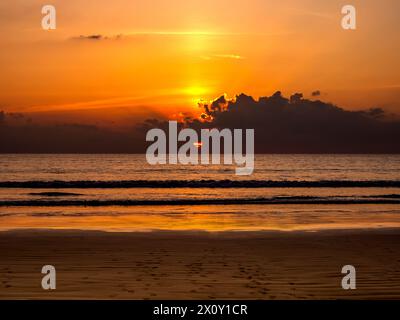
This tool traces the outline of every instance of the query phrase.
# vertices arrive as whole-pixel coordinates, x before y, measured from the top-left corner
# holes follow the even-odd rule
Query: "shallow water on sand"
[[[131,207],[117,206],[91,207],[4,207],[0,216],[0,230],[25,229],[69,229],[115,231],[124,232],[138,231],[173,230],[218,232],[223,231],[261,231],[265,230],[282,231],[312,231],[332,229],[360,229],[383,228],[400,228],[400,207],[396,205],[372,205],[367,205],[245,205],[203,206],[159,206],[153,207],[135,206]]]

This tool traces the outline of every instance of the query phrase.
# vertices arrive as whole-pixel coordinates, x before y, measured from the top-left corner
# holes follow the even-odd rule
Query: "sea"
[[[37,230],[87,230],[113,232],[189,231],[206,232],[294,231],[311,232],[334,229],[348,229],[395,228],[400,226],[400,155],[327,155],[318,154],[256,155],[254,173],[248,176],[235,175],[236,165],[183,165],[179,164],[149,165],[144,154],[3,154],[0,157],[0,230],[32,229]]]

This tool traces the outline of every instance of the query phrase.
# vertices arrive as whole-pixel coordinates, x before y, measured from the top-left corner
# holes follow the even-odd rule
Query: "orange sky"
[[[47,3],[37,0],[5,0],[0,2],[0,110],[29,113],[34,119],[95,123],[103,125],[125,125],[150,117],[178,115],[183,112],[195,112],[198,99],[210,100],[224,93],[230,96],[243,92],[256,97],[268,95],[279,89],[286,95],[302,91],[307,98],[315,90],[322,91],[321,100],[333,102],[348,109],[363,109],[378,106],[400,114],[400,64],[398,56],[400,51],[400,2],[396,0],[328,1],[318,0],[282,0],[278,1],[258,0],[164,0],[142,1],[135,0],[51,1],[57,10],[57,30],[45,31],[41,29],[41,6]],[[352,3],[357,11],[357,31],[346,31],[341,28],[341,6]],[[100,40],[76,39],[81,35],[88,35],[99,34],[106,38]]]

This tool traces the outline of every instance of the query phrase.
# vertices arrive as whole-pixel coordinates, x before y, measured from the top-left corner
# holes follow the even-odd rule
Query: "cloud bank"
[[[348,111],[335,105],[317,100],[304,99],[300,92],[286,98],[279,91],[272,95],[255,100],[253,97],[241,94],[232,99],[222,96],[209,103],[199,105],[203,112],[199,119],[186,117],[180,125],[198,130],[205,128],[255,129],[255,148],[257,153],[400,153],[400,121],[388,115],[381,108],[375,108],[364,111]],[[145,140],[146,131],[152,128],[168,128],[168,122],[164,119],[151,119],[139,124],[132,124],[132,129],[124,132],[118,132],[98,127],[77,124],[45,125],[34,124],[27,119],[23,121],[0,111],[0,153],[7,153],[117,153],[144,153],[148,145]]]

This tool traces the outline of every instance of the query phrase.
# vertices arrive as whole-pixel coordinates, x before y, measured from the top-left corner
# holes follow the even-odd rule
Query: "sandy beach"
[[[400,299],[400,229],[378,229],[373,230],[352,230],[308,232],[223,232],[217,233],[195,232],[148,232],[114,233],[108,232],[45,230],[0,232],[0,299],[207,299],[385,299]],[[41,290],[41,267],[47,264],[55,265],[57,272],[57,289],[53,291]],[[357,268],[357,289],[345,291],[341,287],[341,267],[349,263]]]

